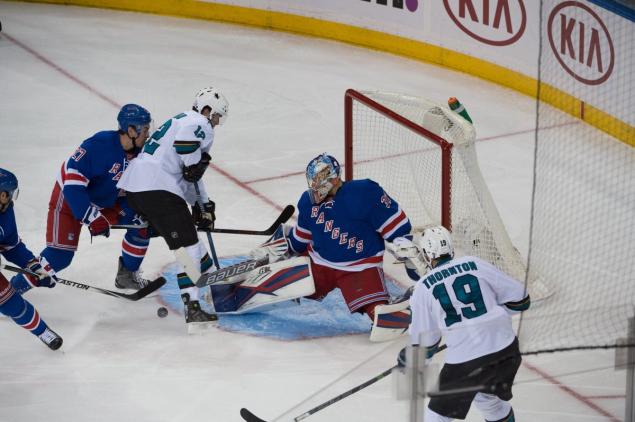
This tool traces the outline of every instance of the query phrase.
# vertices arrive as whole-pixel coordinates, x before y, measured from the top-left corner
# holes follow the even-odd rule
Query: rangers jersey
[[[131,192],[140,192],[158,190],[169,191],[179,196],[189,203],[194,204],[196,195],[193,183],[188,182],[183,179],[182,168],[200,162],[202,152],[209,152],[213,143],[214,135],[213,129],[206,117],[194,111],[186,111],[175,116],[164,123],[146,142],[142,151],[130,165],[119,182],[118,187]],[[203,184],[199,183],[202,199],[208,198]]]
[[[461,363],[499,351],[511,344],[515,337],[511,321],[511,313],[528,309],[530,302],[523,285],[487,262],[471,255],[443,262],[418,281],[410,301],[412,320],[409,330],[412,344],[421,344],[429,348],[437,347],[443,335],[447,347],[446,362],[452,364]]]
[[[9,261],[23,268],[34,258],[33,254],[25,245],[21,240],[18,234],[13,203],[4,211],[0,213],[0,253]]]
[[[117,131],[102,131],[83,141],[70,158],[63,163],[56,182],[63,191],[64,197],[76,219],[83,220],[91,210],[91,204],[101,208],[106,208],[114,206],[119,195],[117,184],[128,163],[128,155],[121,145],[120,138]]]
[[[292,231],[289,240],[290,246],[297,254],[306,250],[315,263],[332,268],[345,271],[361,271],[368,268],[381,266],[384,252],[384,240],[391,241],[395,238],[410,233],[411,225],[408,219],[397,203],[375,182],[368,179],[344,182],[335,195],[316,205],[311,202],[308,192],[304,192],[298,203],[298,222]]]

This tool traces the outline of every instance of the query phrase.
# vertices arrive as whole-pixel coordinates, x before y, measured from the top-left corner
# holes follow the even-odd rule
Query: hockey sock
[[[443,416],[430,409],[429,407],[426,407],[425,412],[424,420],[427,422],[449,422],[453,421],[453,419],[449,417]]]
[[[139,230],[128,230],[122,242],[122,253],[121,255],[124,267],[133,272],[138,270],[146,254],[149,243],[149,239],[140,235]]]
[[[47,326],[45,322],[40,317],[36,309],[18,293],[14,292],[5,302],[0,305],[0,312],[10,317],[19,325],[28,330],[34,335],[38,336],[46,330]]]
[[[514,414],[513,409],[510,409],[510,411],[508,415],[502,419],[501,419],[497,421],[492,421],[495,422],[515,422],[515,418]],[[487,422],[489,422],[488,420]]]
[[[206,251],[201,259],[201,273],[204,273],[210,269],[213,269],[214,262],[213,261],[207,252]]]

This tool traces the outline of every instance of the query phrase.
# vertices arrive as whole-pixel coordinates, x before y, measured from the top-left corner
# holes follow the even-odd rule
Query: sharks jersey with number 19
[[[410,233],[411,225],[407,217],[396,202],[375,182],[369,179],[345,181],[335,194],[316,206],[311,202],[308,192],[304,192],[298,203],[298,221],[289,238],[290,247],[298,254],[306,250],[316,264],[343,271],[355,272],[382,265],[385,241],[391,241],[395,238]]]
[[[186,111],[171,118],[158,128],[146,142],[141,153],[128,166],[117,186],[129,192],[139,192],[160,190],[172,192],[193,205],[196,199],[194,184],[183,180],[182,168],[200,162],[202,152],[209,152],[213,143],[214,135],[213,129],[207,118],[195,111]],[[208,197],[203,183],[199,183],[202,199]]]
[[[409,330],[412,344],[418,344],[435,349],[443,335],[447,348],[445,359],[446,363],[456,364],[465,362],[500,351],[511,344],[515,337],[510,315],[526,310],[530,305],[530,299],[523,284],[497,269],[491,264],[477,257],[467,256],[442,261],[419,280],[410,299],[410,306],[412,310],[412,320]]]

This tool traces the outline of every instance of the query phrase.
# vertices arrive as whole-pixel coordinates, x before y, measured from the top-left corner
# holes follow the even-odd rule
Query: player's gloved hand
[[[214,228],[215,216],[215,203],[209,199],[207,203],[203,203],[202,210],[197,201],[192,207],[192,212],[194,219],[195,224],[198,229],[209,230]]]
[[[196,164],[191,165],[183,167],[183,178],[187,181],[193,183],[197,182],[201,179],[211,160],[211,157],[207,152],[202,152],[200,161]]]
[[[110,231],[110,224],[108,220],[102,215],[101,215],[95,219],[90,223],[88,227],[92,237],[98,236],[102,236],[109,237]]]
[[[103,236],[108,237],[110,233],[110,223],[102,213],[98,207],[92,205],[86,212],[85,216],[82,220],[82,223],[89,226],[88,227],[92,237],[99,236]]]
[[[54,271],[46,259],[42,257],[38,257],[33,259],[26,264],[25,269],[37,275],[25,274],[28,283],[33,287],[46,287],[51,288],[55,287],[57,279]]]
[[[136,235],[144,239],[148,239],[153,237],[157,237],[159,235],[158,233],[145,218],[145,217],[139,214],[135,213],[133,216],[131,223],[138,226],[147,226],[142,228],[132,230],[136,230]]]

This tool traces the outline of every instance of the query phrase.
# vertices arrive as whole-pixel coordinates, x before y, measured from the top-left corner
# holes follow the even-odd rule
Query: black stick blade
[[[261,419],[245,408],[241,408],[240,413],[241,416],[245,421],[250,422],[266,422],[265,420]]]
[[[162,287],[166,283],[166,279],[163,277],[159,277],[152,281],[135,293],[133,293],[131,299],[134,300],[138,300],[143,298]]]

